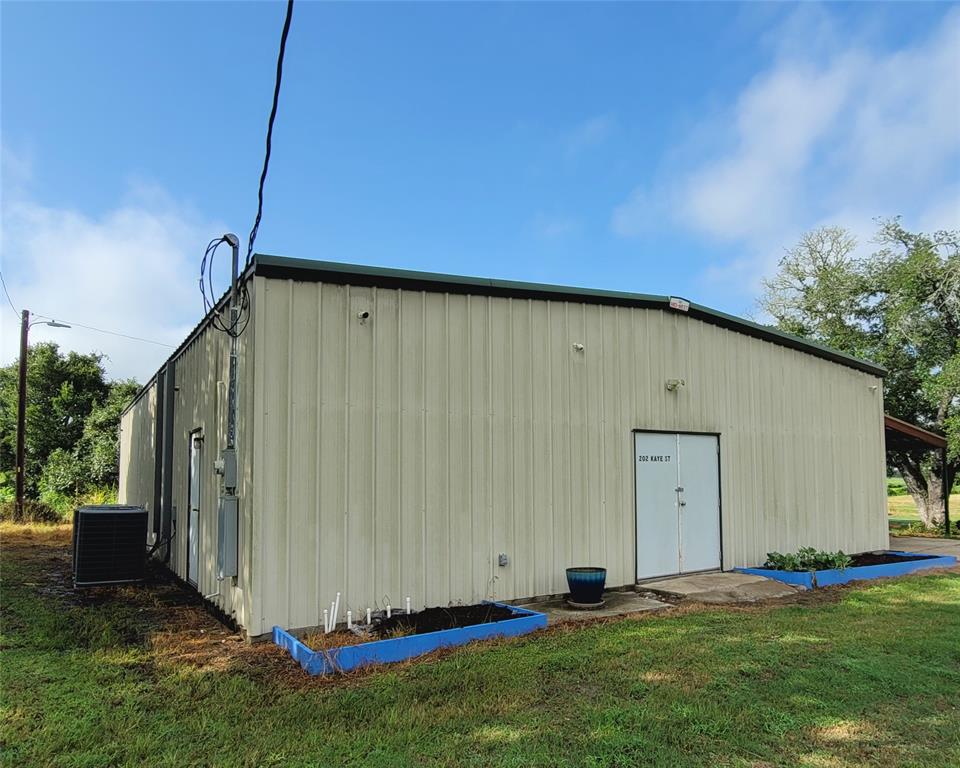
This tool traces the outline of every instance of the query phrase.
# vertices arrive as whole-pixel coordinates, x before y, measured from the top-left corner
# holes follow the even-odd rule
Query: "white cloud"
[[[607,114],[592,117],[579,124],[564,137],[563,141],[567,157],[574,157],[591,147],[603,143],[612,135],[618,125],[614,116]]]
[[[574,217],[559,215],[551,215],[543,213],[538,213],[531,222],[531,226],[535,235],[539,238],[547,240],[561,239],[578,231],[581,225],[580,221]]]
[[[75,210],[45,206],[25,195],[4,198],[2,216],[2,268],[6,284],[18,307],[55,318],[177,345],[203,314],[197,283],[199,260],[209,238],[224,229],[175,204],[162,190],[141,186],[132,189],[126,199],[102,215],[94,217]],[[108,376],[115,378],[134,376],[142,382],[152,375],[173,349],[79,328],[57,329],[37,324],[30,331],[30,341],[55,340],[63,349],[84,352],[95,350],[105,353]],[[18,355],[19,324],[9,306],[0,308],[2,320],[2,363],[8,363]]]
[[[730,263],[714,265],[704,276],[709,283],[725,282],[742,292],[754,291],[763,273],[772,269],[785,246],[791,245],[802,231],[826,222],[846,226],[861,235],[874,229],[874,217],[902,214],[907,227],[960,227],[957,186],[960,179],[960,11],[949,12],[930,36],[898,50],[880,51],[839,35],[827,13],[802,7],[778,32],[776,53],[769,68],[755,76],[734,99],[730,108],[711,123],[712,148],[697,152],[687,139],[684,156],[698,158],[663,171],[666,180],[639,187],[611,215],[611,230],[623,236],[637,236],[669,222],[672,228],[690,231],[718,244],[741,246],[743,254]]]

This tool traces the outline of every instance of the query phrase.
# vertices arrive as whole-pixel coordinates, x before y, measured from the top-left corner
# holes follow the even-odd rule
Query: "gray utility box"
[[[219,498],[217,537],[217,562],[218,580],[238,576],[238,527],[239,523],[238,506],[238,497],[231,495],[224,495]]]

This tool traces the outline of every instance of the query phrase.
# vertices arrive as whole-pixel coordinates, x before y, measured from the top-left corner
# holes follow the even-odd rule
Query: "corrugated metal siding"
[[[253,320],[247,331],[240,339],[239,360],[237,444],[240,485],[239,577],[236,587],[228,580],[219,585],[216,579],[218,503],[221,477],[214,472],[214,463],[225,443],[230,338],[208,326],[176,358],[175,396],[174,400],[172,504],[175,510],[175,530],[169,567],[182,579],[187,579],[188,464],[190,435],[199,429],[203,437],[201,460],[199,575],[197,589],[203,595],[214,595],[211,601],[245,627],[250,614],[252,557],[250,532],[253,524],[251,407],[253,402]],[[123,417],[121,439],[121,499],[126,503],[147,504],[153,497],[156,388],[154,384]],[[251,312],[256,300],[251,295]]]
[[[155,382],[123,415],[120,426],[120,458],[118,499],[120,503],[142,506],[148,510],[150,516],[148,530],[152,531],[155,472],[155,426],[157,402],[157,390]]]
[[[254,393],[254,613],[248,626],[253,635],[273,627],[316,626],[337,591],[354,611],[411,595],[416,606],[490,598],[510,599],[565,591],[564,568],[574,564],[606,565],[610,584],[632,583],[635,572],[633,428],[721,433],[724,567],[757,564],[770,549],[791,550],[804,545],[852,551],[886,547],[882,399],[874,376],[673,313],[656,310],[283,281],[256,277],[255,338],[258,354]],[[677,395],[665,391],[668,377],[688,382]],[[499,552],[510,555],[509,567],[496,566]]]

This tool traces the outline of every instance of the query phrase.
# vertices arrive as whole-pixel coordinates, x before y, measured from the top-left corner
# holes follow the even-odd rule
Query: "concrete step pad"
[[[605,592],[603,596],[605,603],[602,607],[588,610],[580,610],[569,607],[564,598],[558,598],[526,604],[522,606],[547,614],[550,624],[568,621],[582,621],[596,618],[626,615],[642,612],[659,610],[671,607],[668,603],[642,596],[632,591]]]
[[[644,583],[637,586],[638,591],[651,592],[675,599],[683,599],[707,603],[726,603],[749,602],[792,595],[802,589],[756,575],[730,572],[726,573],[718,572],[666,578]]]

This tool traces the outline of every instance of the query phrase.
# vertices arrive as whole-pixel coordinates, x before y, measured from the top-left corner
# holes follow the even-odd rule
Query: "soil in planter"
[[[325,633],[321,631],[317,631],[304,636],[301,641],[313,651],[324,651],[346,646],[361,644],[377,638],[362,636],[346,630],[338,630],[330,633]]]
[[[412,634],[423,634],[431,632],[500,621],[516,618],[516,614],[502,606],[490,604],[481,604],[469,606],[435,607],[409,614],[394,614],[388,619],[384,618],[374,624],[374,632],[381,638],[397,637]]]
[[[921,555],[900,556],[888,553],[863,553],[850,556],[852,560],[850,567],[855,567],[879,565],[891,564],[922,560],[930,559],[931,556]]]

